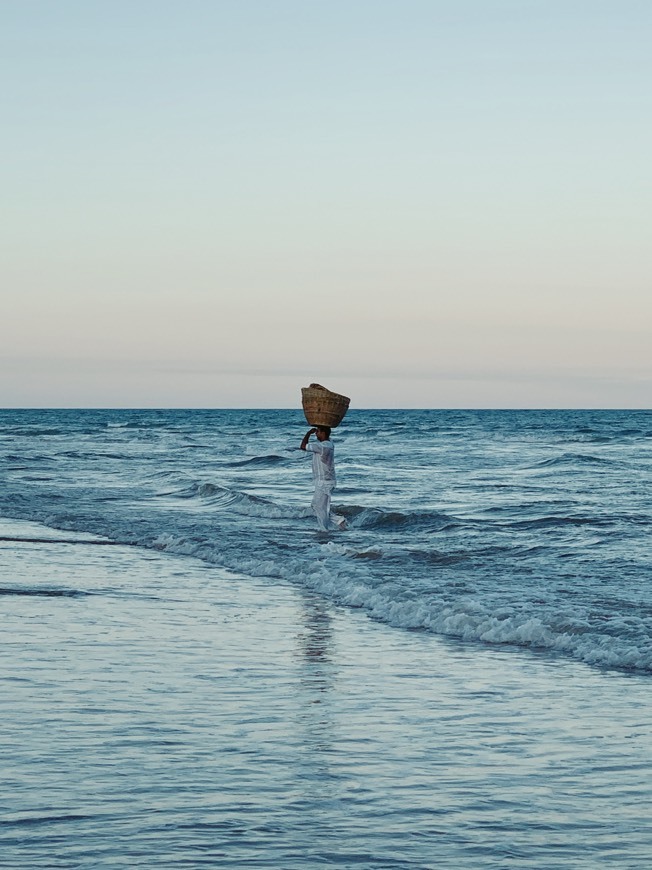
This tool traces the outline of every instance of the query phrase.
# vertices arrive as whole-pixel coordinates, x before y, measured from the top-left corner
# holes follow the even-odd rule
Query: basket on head
[[[302,388],[302,403],[305,417],[310,426],[327,426],[333,429],[340,424],[348,409],[350,401],[348,397],[333,392],[318,384],[313,383],[308,387]]]

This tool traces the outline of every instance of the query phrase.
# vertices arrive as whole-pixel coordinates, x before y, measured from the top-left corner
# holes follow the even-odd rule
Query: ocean
[[[652,864],[652,500],[652,411],[352,410],[333,434],[338,482],[332,509],[347,520],[345,531],[319,532],[311,512],[311,458],[297,448],[307,427],[300,410],[0,410],[0,597],[4,610],[1,704],[5,782],[0,829],[2,867],[276,867],[280,868],[599,867],[638,868]]]

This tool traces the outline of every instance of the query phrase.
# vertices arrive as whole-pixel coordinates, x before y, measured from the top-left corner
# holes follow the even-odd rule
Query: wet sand
[[[103,545],[96,537],[51,531],[34,523],[0,522],[0,583],[3,612],[1,692],[3,794],[0,845],[3,868],[90,867],[404,868],[479,867],[549,868],[644,867],[652,858],[652,726],[649,677],[604,672],[548,655],[443,642],[427,634],[394,629],[287,584],[233,575],[197,560],[128,547]]]

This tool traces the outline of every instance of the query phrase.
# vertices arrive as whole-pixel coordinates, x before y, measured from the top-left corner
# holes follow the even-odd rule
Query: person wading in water
[[[343,517],[332,517],[330,510],[332,493],[336,485],[336,479],[334,463],[334,445],[330,439],[331,429],[326,426],[318,426],[310,429],[304,436],[300,446],[302,450],[312,453],[312,471],[315,489],[312,501],[312,507],[317,518],[319,529],[325,531],[336,526],[342,530],[347,526]],[[312,434],[316,436],[317,441],[309,441]]]

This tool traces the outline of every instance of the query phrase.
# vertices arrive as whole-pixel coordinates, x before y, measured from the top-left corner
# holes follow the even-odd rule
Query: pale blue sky
[[[352,407],[649,407],[652,390],[651,182],[652,122],[652,4],[645,0],[181,0],[4,0],[0,5],[0,71],[2,86],[0,406],[299,406],[299,388],[314,379],[352,397]]]

